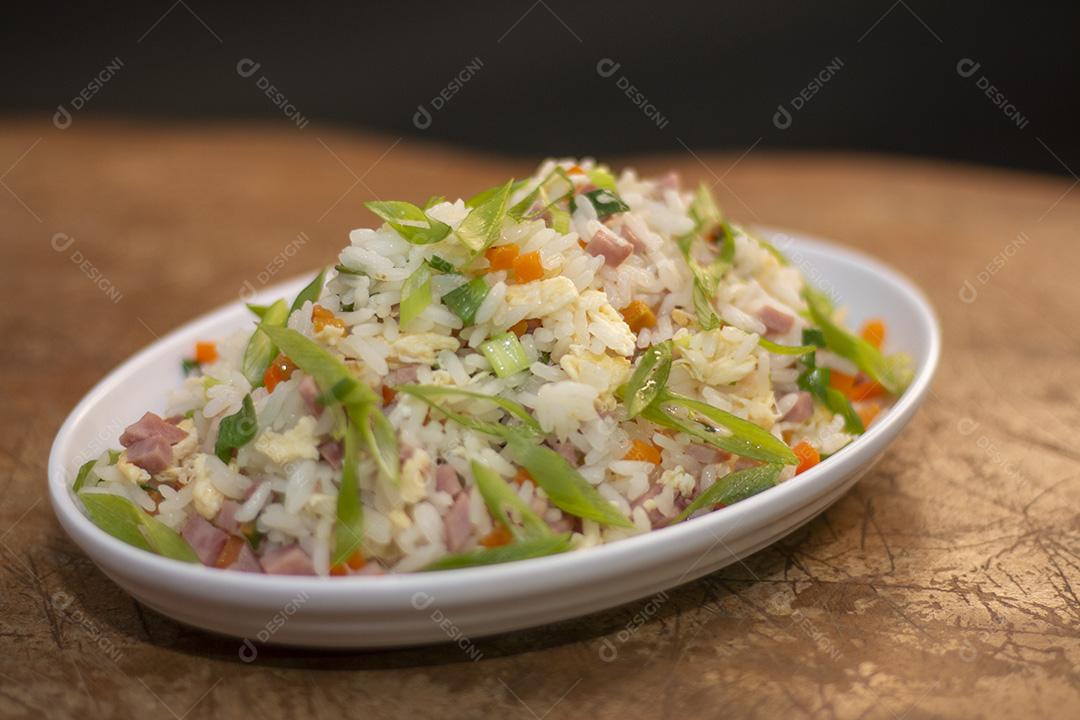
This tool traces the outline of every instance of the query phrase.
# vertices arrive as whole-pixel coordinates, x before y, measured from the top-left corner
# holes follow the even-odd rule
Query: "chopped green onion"
[[[702,181],[696,190],[693,198],[689,207],[689,214],[695,223],[695,233],[707,233],[713,225],[722,222],[722,214],[711,193],[709,187]]]
[[[357,382],[350,371],[343,362],[323,347],[296,331],[289,328],[268,326],[264,325],[259,326],[283,353],[304,372],[312,377],[324,392],[331,391],[344,380],[350,391],[347,397],[339,398],[346,406],[363,403],[375,403],[377,399],[372,389],[362,382]]]
[[[222,419],[217,439],[215,443],[215,453],[223,462],[228,463],[231,459],[233,450],[244,446],[256,436],[258,428],[257,418],[250,394],[246,394],[242,402],[242,407],[237,412]]]
[[[551,535],[551,531],[547,523],[534,512],[508,483],[492,469],[473,460],[471,464],[474,481],[491,515],[505,526],[516,539],[520,540],[530,536],[534,537]],[[521,528],[512,522],[508,509],[516,512],[521,520]]]
[[[516,204],[508,210],[508,215],[516,220],[526,219],[530,220],[541,216],[546,212],[554,208],[556,204],[574,195],[575,186],[573,182],[562,168],[557,167],[539,183],[537,187]],[[529,212],[537,201],[541,204],[540,209],[533,212]],[[563,188],[549,187],[550,183],[558,183],[563,182]]]
[[[456,233],[461,242],[476,253],[481,253],[499,239],[507,212],[507,205],[514,182],[512,179],[499,188],[492,196],[473,208],[469,214],[460,224]]]
[[[173,559],[185,562],[200,563],[199,558],[190,546],[178,533],[151,516],[127,498],[117,495],[85,492],[78,494],[90,519],[102,530],[129,545]]]
[[[241,371],[254,388],[262,385],[265,373],[277,352],[276,346],[261,328],[266,327],[284,327],[290,314],[289,308],[284,300],[278,300],[266,309],[262,316],[262,322],[254,331],[246,346],[241,365]]]
[[[499,547],[478,549],[468,553],[450,554],[443,557],[424,568],[425,571],[447,570],[505,563],[562,553],[570,549],[571,545],[569,533],[522,540]]]
[[[610,216],[618,213],[627,212],[631,208],[616,194],[610,190],[602,188],[593,190],[582,193],[592,204],[595,209],[600,220],[602,220]],[[571,210],[576,209],[576,199],[571,198]]]
[[[571,221],[571,215],[564,209],[556,207],[551,207],[547,210],[551,218],[551,227],[557,232],[561,234],[566,234],[570,231]]]
[[[768,464],[730,473],[719,479],[680,513],[671,523],[674,524],[683,521],[702,508],[713,506],[719,504],[728,506],[759,493],[775,485],[783,466],[776,464]]]
[[[720,245],[719,260],[729,265],[734,262],[734,258],[736,249],[734,240],[735,234],[732,226],[727,223],[720,223],[720,234],[715,241]]]
[[[361,436],[381,473],[395,485],[399,484],[400,472],[400,459],[396,431],[390,421],[379,408],[371,404],[367,404],[349,410],[349,418],[352,424],[358,426]]]
[[[439,272],[446,273],[451,273],[455,271],[454,267],[451,263],[437,255],[433,255],[425,261],[433,269]]]
[[[111,449],[107,451],[109,459],[109,465],[116,465],[122,453],[122,451]]]
[[[452,418],[446,409],[434,402],[434,398],[443,397],[464,397],[491,402],[518,419],[529,432],[538,435],[542,434],[542,429],[537,421],[524,406],[503,397],[474,392],[454,387],[429,385],[406,384],[395,386],[395,391],[417,397],[433,408]],[[488,430],[480,430],[489,434],[499,434]],[[490,427],[494,423],[484,423]]]
[[[836,388],[830,387],[830,369],[816,366],[816,354],[808,354],[803,361],[806,367],[796,381],[799,388],[808,392],[827,407],[831,411],[842,416],[845,421],[845,431],[854,434],[862,434],[865,430],[862,422],[848,398]]]
[[[805,345],[812,345],[816,347],[824,347],[825,345],[824,336],[820,330],[813,328],[805,328],[802,332],[802,343]]]
[[[185,358],[181,360],[181,369],[184,376],[188,376],[200,370],[201,364],[192,358]]]
[[[628,419],[636,417],[657,398],[666,385],[672,365],[672,345],[669,340],[652,346],[642,354],[630,379],[624,387],[619,391],[625,405]]]
[[[761,337],[758,342],[759,346],[774,354],[785,355],[802,355],[816,351],[817,346],[812,344],[797,346],[792,346],[782,345]]]
[[[484,204],[493,198],[497,194],[502,192],[504,185],[497,185],[486,189],[472,196],[465,201],[465,206],[471,209]],[[528,179],[524,179],[517,181],[511,180],[511,190],[510,194],[512,194],[528,183]]]
[[[430,209],[430,208],[443,203],[447,201],[446,196],[431,196],[425,203],[423,207],[424,210]]]
[[[864,339],[847,332],[832,320],[828,299],[817,291],[806,287],[804,294],[811,319],[820,328],[826,347],[831,351],[852,362],[872,379],[880,384],[891,394],[895,396],[901,395],[912,379],[912,370],[909,357],[901,354],[886,357],[876,348]]]
[[[348,423],[344,432],[343,447],[342,474],[337,498],[334,549],[332,555],[332,564],[345,563],[357,548],[361,547],[363,536],[363,511],[360,495],[358,471],[360,437],[358,428],[353,423]]]
[[[265,315],[271,306],[267,305],[259,305],[248,303],[247,302],[246,306],[255,316],[261,320]]]
[[[401,289],[400,313],[399,318],[401,327],[405,327],[418,317],[431,302],[432,298],[431,281],[431,271],[427,263],[421,263],[417,268],[404,282]]]
[[[290,307],[289,311],[289,315],[303,307],[306,302],[310,302],[315,303],[320,297],[323,287],[325,276],[325,268],[317,274],[314,279],[298,293]]]
[[[472,325],[477,311],[489,292],[490,288],[481,276],[466,283],[442,296],[442,303],[463,321],[465,326]]]
[[[340,274],[350,275],[357,276],[363,276],[368,274],[360,270],[350,268],[342,264],[338,264],[334,266],[334,270]]]
[[[602,166],[598,166],[586,172],[590,182],[599,188],[615,192],[617,188],[615,178],[607,168]]]
[[[530,363],[524,349],[516,335],[506,332],[481,344],[479,349],[487,359],[498,377],[507,377],[527,369]]]
[[[96,460],[90,460],[83,464],[79,469],[77,473],[76,478],[72,486],[72,491],[78,493],[84,485],[96,463]]]
[[[516,461],[526,469],[537,485],[543,489],[553,504],[561,510],[575,516],[618,527],[633,527],[628,519],[596,490],[591,484],[558,453],[543,445],[536,444],[536,437],[509,428],[503,434]]]
[[[401,201],[370,201],[364,205],[388,224],[409,243],[423,245],[441,241],[449,235],[451,229],[449,225],[428,217],[424,210],[410,203]]]

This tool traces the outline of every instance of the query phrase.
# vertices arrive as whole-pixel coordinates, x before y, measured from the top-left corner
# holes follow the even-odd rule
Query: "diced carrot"
[[[523,255],[519,255],[513,259],[513,268],[514,278],[517,283],[526,283],[543,278],[543,268],[538,250]]]
[[[792,450],[799,459],[799,463],[796,469],[796,475],[800,474],[813,467],[820,462],[820,456],[817,450],[810,444],[804,440],[799,442]]]
[[[344,576],[350,574],[350,570],[354,571],[362,569],[366,563],[366,561],[361,551],[357,550],[350,555],[345,562],[335,564],[330,567],[330,575],[335,576]]]
[[[862,373],[852,376],[831,369],[830,374],[830,386],[841,391],[850,401],[857,402],[887,394],[883,387]]]
[[[329,573],[332,576],[344,576],[349,575],[347,566],[343,563],[339,563],[337,564],[331,565]]]
[[[264,374],[263,383],[268,392],[272,392],[278,383],[289,379],[296,368],[295,364],[283,354],[278,354],[271,363],[267,370]]]
[[[581,249],[585,249],[587,247],[587,243],[583,240],[579,239],[578,244]]]
[[[882,348],[886,334],[886,327],[884,321],[877,319],[871,319],[864,324],[860,333],[862,338],[878,349]]]
[[[881,409],[880,405],[876,402],[867,402],[859,407],[856,411],[864,427],[865,428],[871,426],[870,425],[879,413]]]
[[[651,328],[655,326],[656,320],[654,313],[642,300],[634,300],[619,312],[633,333],[638,334],[644,328]]]
[[[201,341],[196,343],[195,348],[195,360],[201,364],[206,364],[215,362],[219,358],[215,342],[205,342]]]
[[[528,320],[522,320],[510,327],[510,331],[514,333],[518,338],[525,334],[528,330]]]
[[[519,467],[516,472],[513,481],[518,485],[523,484],[526,480],[533,481],[533,478],[529,472],[523,467]]]
[[[332,311],[320,305],[313,305],[311,316],[316,333],[321,332],[326,326],[330,325],[345,330],[345,325],[344,321],[334,315]]]
[[[397,393],[391,386],[383,385],[381,389],[381,393],[383,401],[383,405],[386,406],[393,402]]]
[[[235,536],[230,536],[227,540],[215,562],[215,567],[222,568],[227,568],[235,562],[246,541],[242,538]]]
[[[662,460],[661,453],[657,447],[651,443],[636,439],[632,441],[631,448],[623,458],[625,460],[648,462],[654,464],[660,464]]]
[[[573,165],[566,171],[568,175],[579,174],[585,174],[585,171],[581,167],[577,165]]]
[[[489,548],[503,546],[508,544],[512,541],[513,537],[509,530],[504,525],[500,524],[478,542],[480,545]]]
[[[485,252],[485,256],[489,263],[491,271],[508,270],[512,268],[515,260],[519,253],[519,246],[516,244],[509,244],[490,248]]]

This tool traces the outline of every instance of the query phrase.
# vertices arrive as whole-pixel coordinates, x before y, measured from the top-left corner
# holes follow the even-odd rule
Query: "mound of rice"
[[[383,414],[389,432],[373,442],[395,448],[389,471],[367,444],[356,454],[354,472],[344,473],[343,427],[357,419],[335,388],[321,386],[305,363],[282,352],[250,372],[256,327],[199,346],[191,373],[171,396],[164,417],[148,414],[126,430],[121,450],[107,453],[80,472],[79,498],[108,495],[127,499],[149,549],[163,552],[148,527],[180,537],[190,550],[164,554],[240,571],[319,575],[380,574],[510,560],[611,542],[716,509],[712,494],[734,501],[763,488],[723,495],[718,485],[755,469],[774,468],[765,485],[782,482],[845,447],[893,396],[812,322],[805,279],[776,249],[722,218],[705,191],[685,192],[675,174],[645,180],[628,169],[617,178],[591,161],[546,161],[530,179],[493,189],[470,201],[433,199],[423,208],[391,203],[370,204],[387,222],[378,228],[353,230],[334,270],[281,323],[341,363],[377,400],[370,411]],[[715,445],[706,437],[732,438],[740,433],[682,406],[672,414],[705,430],[695,434],[628,412],[627,390],[649,352],[661,347],[670,359],[663,390],[753,424],[791,451],[771,464]],[[484,422],[525,435],[560,459],[543,472],[524,467],[522,447],[475,424]],[[530,423],[480,396],[498,397],[523,407]],[[338,493],[344,481],[359,495],[358,509]],[[358,535],[350,539],[339,532],[344,512]],[[492,477],[487,485],[477,481],[477,465]],[[516,498],[492,499],[492,486]],[[564,493],[568,481],[579,499],[571,502]],[[871,327],[863,343],[881,343]],[[841,317],[825,302],[830,322]],[[426,397],[417,388],[444,391]],[[92,519],[107,528],[87,502]]]

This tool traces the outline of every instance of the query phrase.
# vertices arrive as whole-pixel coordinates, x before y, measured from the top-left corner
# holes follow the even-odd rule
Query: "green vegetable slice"
[[[481,276],[466,283],[442,296],[442,303],[463,321],[466,326],[472,324],[477,311],[489,292],[490,288]]]
[[[433,269],[439,272],[446,273],[451,273],[455,271],[454,267],[451,263],[437,255],[433,255],[425,261]]]
[[[570,231],[571,221],[571,216],[566,210],[556,207],[549,207],[548,212],[551,218],[551,227],[557,232],[561,234],[566,234]]]
[[[599,188],[615,192],[617,188],[616,179],[606,167],[598,166],[586,172],[590,182]]]
[[[334,266],[334,270],[340,274],[350,275],[357,276],[362,276],[367,274],[360,270],[350,268],[342,264],[338,264]]]
[[[428,217],[424,210],[410,203],[402,201],[369,201],[365,206],[388,224],[409,243],[423,245],[441,241],[449,235],[451,229],[449,225]]]
[[[404,282],[401,289],[402,298],[400,304],[400,326],[405,327],[418,317],[431,302],[432,297],[431,282],[431,270],[427,263],[422,263]]]
[[[332,392],[345,406],[361,403],[376,403],[377,399],[373,390],[365,384],[357,380],[343,362],[320,345],[291,328],[267,326],[264,324],[259,326],[270,338],[277,347],[304,372],[311,376],[324,392]],[[349,390],[344,394],[340,393],[342,388]]]
[[[652,404],[665,387],[670,373],[672,362],[672,345],[670,341],[664,341],[649,348],[642,354],[630,379],[620,392],[625,405],[628,419],[635,417]]]
[[[77,473],[76,478],[72,486],[72,491],[78,493],[85,484],[96,463],[96,460],[90,460],[81,465]]]
[[[514,184],[512,179],[499,188],[486,200],[473,208],[469,214],[460,224],[456,233],[461,242],[476,253],[481,253],[498,239],[507,213],[507,203]]]
[[[400,458],[396,432],[391,422],[377,406],[366,404],[362,406],[349,409],[349,418],[352,424],[358,427],[361,436],[381,473],[395,485],[399,483],[400,473]]]
[[[557,204],[573,196],[575,188],[574,183],[563,169],[557,167],[540,182],[537,187],[516,204],[508,210],[508,215],[516,220],[537,218],[552,209]],[[541,206],[539,210],[529,213],[533,206],[538,201]],[[559,183],[564,184],[560,189]]]
[[[630,521],[614,506],[608,501],[558,453],[545,446],[537,444],[535,436],[511,431],[502,433],[517,462],[525,468],[536,483],[545,491],[552,503],[567,513],[603,524],[621,527],[632,527]]]
[[[812,344],[793,346],[782,345],[761,337],[758,342],[759,346],[774,354],[787,355],[803,355],[815,351],[817,346]]]
[[[269,327],[284,327],[290,314],[289,307],[284,300],[279,300],[266,308],[261,317],[261,323],[254,331],[246,346],[241,365],[241,370],[246,379],[255,387],[262,386],[265,373],[277,352],[277,348],[262,328]]]
[[[674,524],[685,520],[700,509],[718,504],[727,506],[757,494],[775,485],[782,469],[782,465],[772,464],[764,465],[730,473],[719,479],[680,513],[671,523]]]
[[[524,406],[511,400],[498,396],[469,391],[454,387],[427,385],[405,384],[396,386],[394,391],[416,397],[435,409],[450,417],[453,411],[448,411],[433,400],[438,397],[466,397],[481,400],[489,401],[515,417],[522,422],[524,428],[536,435],[542,434],[542,429],[537,421]],[[481,423],[485,426],[507,427],[491,423],[485,423],[473,420]],[[480,431],[498,435],[498,432]]]
[[[314,303],[319,299],[323,288],[325,277],[325,269],[323,269],[298,293],[290,307],[289,311],[289,315],[303,307],[306,301]]]
[[[912,370],[909,357],[903,354],[886,357],[869,342],[846,331],[833,321],[828,298],[819,292],[807,287],[804,294],[811,320],[819,327],[826,348],[853,363],[872,379],[884,387],[890,394],[897,396],[903,393],[912,378]]]
[[[347,561],[354,551],[361,547],[363,538],[363,510],[360,496],[358,470],[360,437],[355,423],[348,423],[345,429],[343,443],[342,475],[337,498],[334,549],[332,556],[332,564],[339,564]]]
[[[475,208],[486,203],[497,194],[502,192],[504,185],[497,185],[486,189],[472,196],[465,201],[466,208]],[[528,179],[516,181],[511,181],[511,194],[519,189],[528,183]]]
[[[91,520],[100,528],[109,534],[135,547],[183,562],[200,563],[199,558],[185,540],[176,532],[151,516],[128,499],[117,495],[83,492],[79,496]]]
[[[466,553],[446,555],[423,569],[426,571],[450,570],[511,562],[561,553],[571,549],[570,534],[563,534],[521,540],[508,545],[492,548],[485,548]]]
[[[479,346],[480,350],[487,359],[498,377],[507,377],[527,369],[530,363],[523,346],[514,333],[507,332],[486,341]]]
[[[798,386],[812,395],[834,413],[841,415],[845,421],[845,431],[854,434],[862,434],[865,430],[862,422],[851,403],[845,395],[837,389],[830,386],[830,369],[816,366],[816,354],[807,354],[803,361],[806,367],[797,380]]]
[[[591,202],[597,213],[598,218],[602,220],[614,214],[630,211],[630,207],[615,193],[611,190],[599,188],[598,189],[587,191],[581,194]],[[571,210],[576,209],[576,199],[571,198]]]
[[[491,515],[500,522],[519,540],[529,537],[537,537],[550,535],[551,531],[547,523],[534,512],[497,472],[473,460],[471,466],[475,483]],[[521,527],[512,522],[507,509],[515,510],[521,519]]]
[[[218,436],[215,445],[215,453],[223,462],[228,463],[231,459],[233,450],[244,446],[256,436],[258,428],[257,418],[250,393],[243,398],[241,409],[232,415],[223,418],[220,424]]]

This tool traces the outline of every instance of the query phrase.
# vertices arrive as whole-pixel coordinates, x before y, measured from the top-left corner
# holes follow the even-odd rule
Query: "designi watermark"
[[[992,83],[986,75],[980,74],[975,82],[976,87],[983,92],[995,107],[1001,110],[1003,114],[1015,124],[1018,129],[1024,130],[1029,124],[1028,118],[1019,112],[1018,108]],[[981,63],[969,58],[961,58],[955,68],[959,76],[966,79],[976,76],[981,68]]]
[[[115,305],[123,299],[123,294],[102,271],[87,258],[77,247],[68,254],[68,258]],[[54,233],[50,243],[53,249],[59,253],[66,253],[75,243],[75,238],[63,232]]]
[[[294,122],[298,129],[303,130],[308,126],[309,121],[284,94],[281,90],[274,85],[265,75],[260,74],[254,84],[271,102],[277,108],[282,111],[283,115]],[[261,69],[261,63],[249,58],[242,58],[237,62],[236,69],[238,75],[245,79],[253,77]]]
[[[669,123],[669,119],[660,113],[658,109],[638,87],[624,74],[620,74],[615,82],[616,87],[623,93],[634,106],[641,110],[645,117],[652,121],[658,129],[665,129]],[[603,58],[596,64],[596,72],[601,77],[607,79],[616,75],[621,68],[621,63],[609,58]]]
[[[302,591],[291,599],[267,621],[263,628],[256,635],[256,641],[262,644],[266,644],[310,598],[306,592]],[[258,650],[254,642],[250,638],[245,638],[237,652],[242,662],[249,663],[254,662],[258,655]]]
[[[74,597],[65,591],[58,591],[51,596],[51,604],[53,608],[85,631],[91,638],[96,646],[111,660],[118,665],[124,655],[112,640],[105,636],[97,625],[74,602]]]
[[[449,82],[429,100],[430,109],[423,103],[419,104],[413,116],[413,125],[420,130],[427,130],[433,124],[433,112],[438,112],[445,108],[467,83],[477,76],[484,67],[484,61],[478,55],[467,62]]]
[[[259,288],[264,286],[284,269],[286,265],[310,239],[305,232],[299,232],[297,236],[283,247],[256,275],[256,283],[252,283],[251,280],[245,280],[238,291],[239,298],[248,302],[256,293]]]
[[[791,98],[787,105],[782,103],[777,106],[777,110],[773,117],[773,125],[782,131],[788,129],[793,124],[793,114],[803,109],[839,72],[844,66],[844,62],[840,57],[836,56],[829,61],[810,81]]]
[[[608,663],[615,661],[619,653],[619,648],[631,639],[640,629],[646,623],[655,615],[669,598],[667,591],[661,591],[649,599],[615,635],[613,640],[607,637],[601,639],[598,654],[602,661]]]
[[[58,105],[52,119],[54,126],[62,130],[69,128],[73,121],[73,113],[82,110],[102,90],[104,86],[114,78],[124,66],[123,60],[118,56],[107,62],[101,70],[66,104]]]
[[[993,277],[1005,267],[1011,258],[1017,254],[1020,248],[1026,246],[1030,238],[1022,231],[997,253],[990,260],[983,268],[978,271],[974,277],[974,282],[970,279],[966,279],[959,288],[958,295],[962,303],[969,304],[974,303],[978,296],[979,292],[978,288],[985,286],[991,281]]]
[[[429,619],[441,629],[451,641],[455,643],[472,661],[476,662],[483,658],[483,653],[463,631],[440,609],[436,605],[429,615]],[[425,611],[435,605],[435,597],[427,592],[417,591],[411,598],[412,607],[419,611]]]

